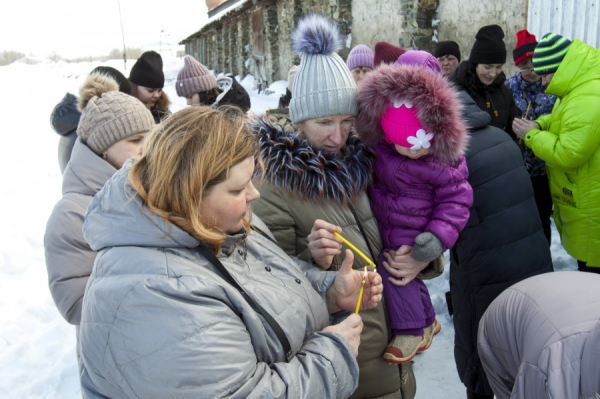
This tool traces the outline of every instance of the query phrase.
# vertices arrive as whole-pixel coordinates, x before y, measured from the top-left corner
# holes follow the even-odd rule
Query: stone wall
[[[384,0],[373,0],[369,1],[359,0],[351,0],[351,7],[353,16],[351,25],[352,39],[352,48],[358,44],[364,44],[373,49],[375,42],[383,41],[407,49],[415,49],[432,50],[435,45],[433,40],[434,30],[432,24],[438,5],[438,0],[398,0],[394,1]]]
[[[294,54],[290,42],[290,37],[298,21],[302,16],[316,12],[321,13],[336,21],[346,43],[352,28],[352,0],[266,0],[255,3],[248,1],[236,7],[219,19],[211,22],[194,34],[182,41],[186,48],[186,52],[217,73],[230,73],[243,76],[250,73],[256,76],[253,44],[254,40],[252,14],[261,11],[263,19],[264,61],[267,82],[260,82],[261,87],[278,80],[286,80],[290,66],[299,63],[299,57]],[[338,53],[345,59],[351,48],[345,47]]]
[[[432,51],[437,40],[454,40],[460,45],[463,59],[468,57],[477,30],[482,26],[495,23],[503,27],[508,54],[505,66],[507,77],[516,72],[512,59],[512,53],[516,40],[515,33],[525,27],[527,0],[499,0],[495,2],[484,2],[480,0],[266,0],[256,2],[246,1],[219,19],[210,23],[183,41],[187,52],[214,71],[243,76],[250,74],[256,75],[254,58],[252,13],[261,12],[263,19],[264,61],[266,72],[266,82],[261,82],[262,87],[276,80],[286,80],[289,67],[299,63],[299,57],[294,54],[290,44],[290,37],[299,19],[303,16],[316,12],[327,16],[337,23],[343,36],[345,47],[339,52],[344,60],[352,47],[358,44],[365,44],[372,48],[377,41],[384,41],[408,49],[420,49]]]
[[[439,41],[450,40],[456,41],[460,45],[462,60],[468,59],[471,48],[475,40],[475,35],[481,27],[492,24],[498,24],[505,32],[504,40],[507,48],[507,60],[504,67],[507,78],[516,73],[517,69],[514,65],[512,53],[516,43],[516,32],[526,28],[527,0],[505,0],[494,2],[475,0],[439,0],[436,18],[440,20],[437,29],[437,37]]]

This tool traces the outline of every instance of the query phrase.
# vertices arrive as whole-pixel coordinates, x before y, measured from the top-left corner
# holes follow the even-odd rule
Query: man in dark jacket
[[[490,116],[479,108],[468,94],[461,92],[460,96],[464,105],[463,116],[470,130],[470,143],[465,155],[469,172],[468,181],[473,189],[473,204],[467,224],[450,252],[451,264],[450,278],[452,302],[454,310],[455,344],[455,359],[460,378],[467,388],[467,398],[492,398],[493,394],[477,353],[477,330],[480,319],[491,302],[506,288],[528,277],[553,270],[551,255],[540,221],[529,176],[523,164],[521,152],[516,144],[501,130],[490,125]]]

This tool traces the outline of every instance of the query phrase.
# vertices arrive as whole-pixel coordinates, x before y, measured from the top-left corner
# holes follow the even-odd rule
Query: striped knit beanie
[[[206,67],[190,55],[186,55],[184,58],[184,66],[178,73],[176,84],[176,89],[178,96],[183,97],[210,90],[217,87],[217,83],[216,79],[209,71]]]
[[[513,57],[515,65],[517,65],[521,62],[528,59],[532,58],[537,42],[535,35],[531,34],[525,29],[517,32],[516,34],[517,38],[517,42],[515,47],[513,51]]]
[[[571,43],[571,41],[560,35],[548,32],[536,46],[532,60],[535,73],[539,75],[551,74],[556,72],[565,56]]]
[[[301,62],[292,87],[292,98],[290,102],[290,116],[294,124],[305,120],[337,115],[356,115],[358,108],[356,84],[346,64],[336,52],[343,46],[338,27],[319,14],[313,14],[299,21],[298,26],[292,35],[293,50],[300,55]]]

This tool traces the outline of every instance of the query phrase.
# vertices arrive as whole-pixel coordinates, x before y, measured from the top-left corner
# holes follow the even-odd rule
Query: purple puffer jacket
[[[374,181],[369,189],[369,194],[372,211],[377,219],[384,247],[394,249],[402,245],[414,246],[416,236],[423,232],[431,232],[442,241],[444,251],[454,245],[459,233],[465,226],[469,217],[469,210],[473,201],[473,191],[467,180],[468,170],[464,155],[450,164],[445,164],[431,156],[414,160],[398,154],[393,145],[384,143],[376,146],[375,150],[377,155],[373,162]]]
[[[358,87],[359,113],[354,124],[356,132],[366,145],[374,148],[377,155],[373,162],[374,180],[369,192],[373,212],[378,221],[384,247],[388,249],[395,249],[404,244],[414,246],[415,237],[422,232],[431,232],[441,240],[445,250],[453,246],[468,220],[473,199],[472,188],[467,181],[468,171],[464,155],[468,139],[467,129],[461,117],[461,104],[457,97],[457,92],[440,74],[424,67],[391,65],[378,68],[361,81]],[[391,144],[386,143],[379,120],[389,104],[401,100],[409,100],[417,107],[419,120],[428,132],[435,132],[435,139],[432,143],[430,156],[415,160],[400,155]]]

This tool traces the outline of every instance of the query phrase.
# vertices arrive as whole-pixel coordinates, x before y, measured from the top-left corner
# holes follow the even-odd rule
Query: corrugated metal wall
[[[527,29],[536,36],[540,40],[547,33],[551,32],[563,35],[569,39],[578,39],[596,48],[600,47],[600,0],[529,0],[528,6]]]

